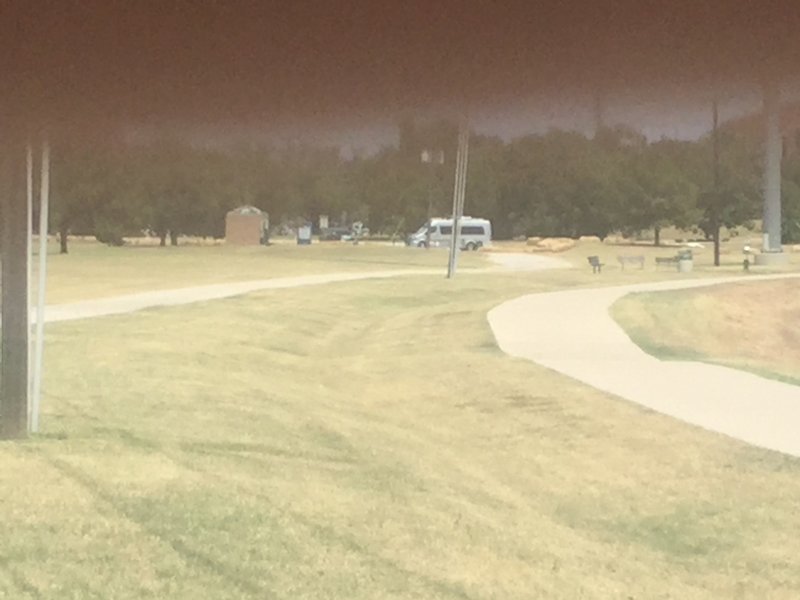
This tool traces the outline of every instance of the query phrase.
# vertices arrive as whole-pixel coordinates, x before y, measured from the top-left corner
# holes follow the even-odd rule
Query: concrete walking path
[[[531,360],[600,389],[693,424],[763,447],[800,456],[800,387],[769,380],[741,371],[702,363],[662,361],[646,354],[634,344],[610,316],[609,308],[618,299],[631,292],[683,289],[740,281],[753,281],[798,276],[794,274],[759,277],[735,277],[707,280],[685,280],[590,289],[570,290],[530,295],[507,302],[490,311],[488,318],[499,345],[507,354]],[[258,291],[294,288],[332,283],[422,275],[443,275],[442,269],[426,268],[309,275],[217,284],[139,293],[50,306],[45,309],[45,322],[57,322],[131,313],[150,308],[174,306],[238,296]],[[509,270],[532,271],[571,267],[567,261],[555,257],[499,253],[488,256],[494,268],[462,270],[463,274]]]
[[[694,425],[735,438],[754,445],[800,457],[800,387],[760,377],[743,371],[699,362],[663,361],[647,354],[636,345],[610,316],[609,309],[614,302],[632,292],[661,291],[702,287],[733,282],[751,282],[798,276],[798,274],[755,277],[733,277],[709,280],[685,280],[589,289],[570,290],[524,296],[500,305],[489,312],[488,319],[501,350],[512,356],[528,359],[599,389]]]
[[[319,274],[207,285],[137,293],[49,306],[45,307],[45,322],[49,323],[131,313],[150,308],[184,305],[193,303],[239,296],[258,291],[293,288],[340,282],[357,281],[369,279],[381,279],[404,276],[440,274],[442,269],[410,269],[363,272]]]
[[[151,308],[182,305],[199,302],[233,297],[259,291],[293,288],[332,283],[422,275],[444,275],[443,268],[421,268],[417,269],[400,269],[360,272],[332,273],[226,283],[144,292],[56,305],[50,305],[45,308],[45,322],[49,323],[124,314]],[[494,267],[475,269],[461,269],[460,274],[495,272],[504,270],[529,271],[570,267],[570,263],[558,258],[521,254],[489,254],[489,261]]]

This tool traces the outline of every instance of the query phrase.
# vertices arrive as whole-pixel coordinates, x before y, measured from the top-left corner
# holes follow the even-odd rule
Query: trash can
[[[691,272],[693,269],[693,256],[691,250],[681,251],[678,255],[678,272],[685,273]]]
[[[298,228],[297,237],[297,245],[311,245],[312,231],[311,226],[305,225]]]

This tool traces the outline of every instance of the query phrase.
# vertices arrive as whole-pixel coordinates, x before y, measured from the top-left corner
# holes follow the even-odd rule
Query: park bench
[[[603,263],[601,263],[598,256],[588,256],[587,259],[592,268],[593,273],[600,273],[602,269]]]
[[[668,257],[656,257],[655,259],[656,267],[665,266],[663,265],[669,266],[673,266],[677,267],[678,262],[679,258],[678,256],[672,256]]]
[[[626,255],[621,255],[617,257],[623,271],[626,264],[638,264],[640,269],[644,269],[645,257],[641,255],[636,256]]]
[[[657,257],[655,258],[657,268],[662,265],[674,266],[680,270],[679,263],[682,260],[692,260],[692,251],[689,249],[682,249],[675,256],[667,257]]]

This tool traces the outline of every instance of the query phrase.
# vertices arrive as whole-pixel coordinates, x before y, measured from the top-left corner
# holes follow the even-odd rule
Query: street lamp
[[[466,184],[466,176],[468,163],[469,143],[469,123],[465,118],[460,121],[453,199],[452,233],[447,278],[455,277],[459,249],[460,219],[463,214]]]
[[[436,150],[422,149],[420,156],[420,161],[424,164],[429,164],[433,168],[437,165],[444,165],[445,154],[443,149]],[[430,248],[430,222],[433,216],[433,193],[431,188],[428,188],[428,195],[427,215],[428,223],[428,229],[426,235],[426,249]]]

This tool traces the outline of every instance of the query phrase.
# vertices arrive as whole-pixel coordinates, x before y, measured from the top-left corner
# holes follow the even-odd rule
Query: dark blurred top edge
[[[352,1],[328,2],[117,1],[7,2],[0,5],[0,65],[4,81],[0,105],[11,121],[29,124],[56,123],[101,127],[122,122],[179,122],[192,123],[297,120],[369,119],[415,109],[470,110],[487,107],[497,111],[542,97],[583,97],[601,94],[645,94],[665,102],[724,89],[796,81],[800,56],[800,2],[732,0],[655,2],[650,0],[611,2]]]

